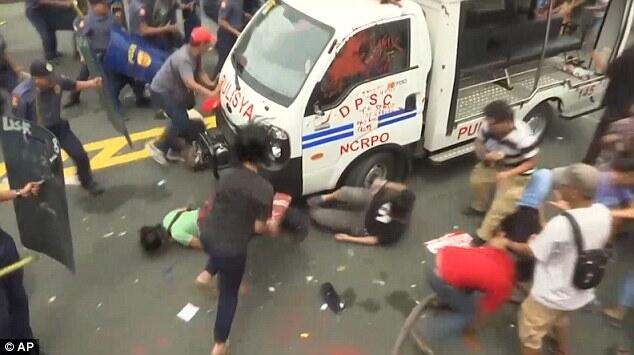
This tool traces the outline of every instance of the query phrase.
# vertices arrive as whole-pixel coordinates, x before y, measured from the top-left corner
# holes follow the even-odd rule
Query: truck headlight
[[[269,164],[267,164],[267,168],[273,170],[281,170],[290,157],[290,143],[288,134],[285,131],[278,127],[270,125],[268,129],[268,143],[269,147],[268,156]]]

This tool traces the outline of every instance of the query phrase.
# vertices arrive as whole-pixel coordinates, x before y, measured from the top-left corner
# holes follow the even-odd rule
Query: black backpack
[[[585,250],[582,236],[580,228],[573,216],[566,212],[561,213],[571,224],[574,238],[578,253],[572,281],[574,286],[579,289],[584,290],[590,289],[596,287],[601,281],[604,275],[607,264],[609,260],[609,254],[607,250],[603,248],[599,249]]]

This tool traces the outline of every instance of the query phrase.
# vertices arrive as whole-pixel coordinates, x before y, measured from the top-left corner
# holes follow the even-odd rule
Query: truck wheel
[[[550,120],[554,119],[554,112],[551,106],[547,102],[543,102],[531,110],[522,120],[529,126],[531,134],[536,138],[539,143],[545,136],[548,126]]]
[[[344,181],[344,186],[353,186],[370,187],[373,181],[377,178],[389,180],[395,180],[398,176],[396,160],[393,154],[386,152],[378,152],[367,157],[353,166],[352,170],[347,175]]]

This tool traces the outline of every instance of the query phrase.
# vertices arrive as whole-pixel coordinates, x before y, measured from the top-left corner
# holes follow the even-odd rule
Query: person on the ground
[[[21,69],[12,59],[7,52],[7,43],[4,37],[0,33],[0,114],[3,114],[5,109],[5,96],[8,96],[15,88],[19,84],[20,80],[19,70]]]
[[[92,50],[96,56],[97,61],[102,62],[105,56],[109,45],[112,26],[120,26],[112,13],[108,4],[108,0],[89,0],[90,8],[87,14],[83,19],[79,21],[77,32],[86,37]],[[148,104],[149,100],[143,96],[144,84],[126,76],[116,73],[107,70],[107,67],[103,66],[105,81],[104,86],[114,103],[116,111],[120,111],[120,107],[119,94],[125,85],[130,85],[135,95],[137,106],[144,106]],[[71,107],[80,103],[80,91],[73,91],[64,106],[64,108]],[[87,65],[84,60],[79,74],[76,80],[81,81],[88,80],[90,73]]]
[[[475,144],[476,155],[480,161],[475,167],[471,174],[470,181],[473,197],[471,204],[464,212],[466,214],[485,215],[484,219],[474,236],[476,242],[486,241],[492,238],[492,233],[499,225],[502,219],[514,211],[525,186],[538,163],[539,141],[536,136],[530,135],[530,129],[527,124],[521,121],[516,122],[511,108],[505,101],[494,101],[484,108],[485,119],[476,139]]]
[[[33,120],[53,133],[59,141],[60,146],[71,158],[75,163],[80,184],[86,190],[93,195],[98,195],[104,192],[103,188],[94,180],[91,169],[89,157],[80,141],[71,129],[69,122],[61,117],[61,99],[64,91],[83,90],[100,88],[102,84],[101,78],[97,78],[87,81],[75,81],[56,74],[51,64],[41,60],[35,60],[30,67],[31,79],[35,88],[35,92],[24,91],[21,96],[16,98],[19,105],[29,105],[25,110],[15,110],[15,112],[26,112],[29,116],[17,116],[26,120]]]
[[[190,131],[191,127],[187,111],[195,106],[195,95],[207,98],[217,95],[217,89],[202,66],[202,57],[215,44],[215,37],[204,27],[197,27],[192,32],[190,43],[184,45],[167,59],[154,78],[150,87],[152,103],[155,109],[164,111],[170,119],[169,123],[163,135],[156,140],[148,142],[146,146],[154,160],[161,165],[167,165],[168,161],[183,161],[177,140],[178,136]]]
[[[552,179],[552,172],[547,169],[538,169],[533,174],[529,182],[524,190],[521,198],[517,205],[517,209],[511,214],[504,218],[500,224],[500,230],[505,233],[506,237],[510,240],[521,243],[526,243],[530,237],[540,233],[543,228],[544,223],[542,209],[544,202],[551,193]],[[534,258],[518,255],[516,257],[517,280],[520,282],[526,282],[531,280],[533,275],[534,262]]]
[[[218,40],[216,47],[218,54],[218,60],[214,74],[214,78],[219,74],[229,54],[241,32],[245,23],[244,20],[244,4],[243,0],[221,0],[218,16],[218,27],[217,34]]]
[[[62,56],[58,51],[56,33],[57,30],[72,30],[72,23],[76,15],[72,7],[72,2],[67,0],[25,0],[26,16],[35,28],[41,38],[45,56],[44,56],[47,61],[55,60]]]
[[[218,308],[214,330],[214,344],[210,355],[227,355],[227,342],[238,301],[238,293],[246,264],[248,243],[254,235],[277,234],[279,226],[268,219],[271,215],[274,193],[272,185],[264,178],[258,174],[259,165],[266,162],[266,129],[263,125],[251,124],[238,128],[234,149],[239,165],[221,171],[213,196],[213,206],[200,223],[201,239],[205,251],[210,257],[205,269],[212,275],[217,275],[219,284]]]
[[[523,355],[540,355],[544,337],[549,333],[554,332],[559,353],[570,354],[567,342],[568,336],[569,313],[586,306],[595,299],[594,288],[583,290],[573,285],[573,276],[578,255],[572,225],[566,217],[561,215],[555,217],[548,222],[540,234],[530,239],[526,244],[503,239],[494,242],[500,245],[504,245],[510,250],[520,254],[534,257],[536,261],[533,283],[530,294],[522,304],[519,312],[518,329]],[[608,242],[612,232],[612,217],[609,209],[601,204],[593,203],[600,177],[599,170],[586,164],[577,163],[567,167],[553,169],[553,184],[561,199],[569,206],[568,212],[579,226],[585,250],[604,248]]]
[[[402,236],[409,222],[415,199],[415,195],[403,184],[380,179],[376,179],[370,188],[345,186],[331,193],[312,197],[307,200],[310,216],[315,223],[334,232],[336,241],[370,245],[387,245],[397,242]]]
[[[152,12],[153,6],[149,6],[147,0],[131,0],[129,3],[129,29],[131,34],[142,38],[162,50],[171,53],[182,44],[182,36],[176,24],[175,11],[178,6],[177,2],[173,1],[171,5],[174,8],[165,9],[170,15],[167,22],[158,26],[153,26]]]
[[[634,47],[630,47],[612,62],[608,64],[607,56],[596,52],[593,57],[595,65],[600,72],[607,68],[606,74],[609,80],[602,103],[605,108],[587,151],[583,162],[590,165],[594,165],[601,151],[601,141],[607,129],[612,122],[631,116],[634,112],[632,108],[634,104],[634,92],[631,88],[631,85],[634,80]]]
[[[153,252],[159,249],[166,242],[171,240],[185,247],[189,247],[193,249],[202,249],[202,244],[200,240],[200,233],[198,225],[199,210],[190,208],[180,208],[171,211],[163,218],[162,223],[152,226],[143,226],[140,230],[140,240],[143,247],[147,252]]]
[[[28,299],[23,283],[23,270],[19,269],[11,273],[0,278],[0,291],[5,295],[7,302],[7,311],[8,317],[4,317],[0,318],[0,338],[5,339],[30,339],[34,338],[30,324],[30,319]],[[0,228],[0,269],[18,262],[20,259],[16,245],[13,239],[10,235]],[[32,196],[36,196],[39,192],[40,184],[35,182],[27,183],[22,189],[4,191],[0,192],[0,202],[10,201],[21,198],[28,198]]]
[[[453,325],[462,331],[464,341],[472,349],[480,349],[478,331],[484,326],[486,319],[502,307],[511,296],[515,282],[515,268],[513,256],[502,247],[493,244],[480,247],[458,247],[450,246],[440,249],[435,258],[427,258],[427,280],[432,289],[436,293],[439,303],[449,306],[451,310],[461,316],[458,323]],[[440,317],[433,322],[440,327],[448,327]],[[496,236],[505,237],[502,232],[496,230]]]

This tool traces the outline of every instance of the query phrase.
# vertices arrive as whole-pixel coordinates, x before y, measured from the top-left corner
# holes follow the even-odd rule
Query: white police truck
[[[495,100],[505,100],[514,108],[516,119],[526,121],[534,134],[542,137],[550,120],[556,117],[575,118],[600,108],[607,81],[604,75],[594,70],[589,54],[595,48],[603,50],[613,59],[624,49],[630,30],[632,15],[632,0],[611,0],[608,6],[587,16],[571,16],[575,22],[557,14],[551,5],[545,12],[535,9],[537,0],[402,0],[399,6],[374,0],[271,0],[260,9],[241,34],[220,74],[221,109],[217,112],[218,125],[229,141],[235,127],[256,120],[265,120],[271,125],[270,158],[275,163],[266,169],[277,189],[297,195],[304,195],[334,188],[340,185],[369,185],[374,178],[403,179],[409,173],[412,158],[425,157],[437,163],[472,152],[474,139],[481,125],[484,105]]]

